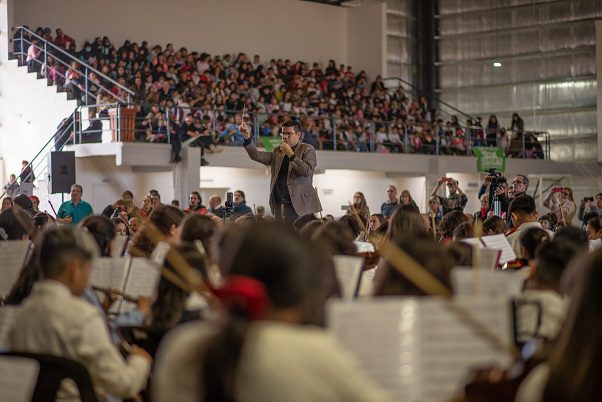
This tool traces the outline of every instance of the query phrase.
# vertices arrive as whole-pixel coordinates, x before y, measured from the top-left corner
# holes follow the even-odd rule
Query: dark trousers
[[[292,225],[299,216],[295,211],[291,203],[284,204],[280,204],[276,202],[274,204],[274,209],[273,213],[276,220],[279,221],[283,221],[288,224]]]

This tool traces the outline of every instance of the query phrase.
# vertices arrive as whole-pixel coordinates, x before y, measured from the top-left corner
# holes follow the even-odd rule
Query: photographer
[[[482,196],[486,194],[488,195],[488,210],[494,210],[492,203],[496,200],[500,202],[500,215],[508,210],[510,201],[508,195],[508,184],[506,178],[502,176],[500,172],[498,172],[494,169],[491,169],[488,174],[484,179],[478,194],[478,198],[482,200]]]
[[[452,178],[446,178],[444,177],[439,179],[436,187],[432,190],[431,196],[437,196],[437,192],[442,184],[443,182],[447,183],[447,187],[449,192],[449,196],[447,197],[438,196],[440,203],[443,208],[445,214],[451,211],[458,211],[463,212],[464,209],[468,201],[467,197],[462,191],[459,187],[459,182]]]
[[[103,215],[110,219],[114,217],[121,216],[128,222],[130,218],[138,216],[138,208],[134,205],[133,200],[133,193],[127,189],[123,193],[120,199],[116,201],[112,204],[107,206],[102,212],[102,216]]]
[[[581,202],[578,211],[578,219],[583,222],[586,223],[585,219],[584,219],[587,214],[594,212],[601,216],[602,212],[602,193],[598,193],[595,197],[595,204],[594,201],[594,197],[589,196],[584,198]]]
[[[571,188],[567,187],[553,187],[544,200],[543,205],[556,215],[558,222],[566,225],[570,225],[576,212],[576,205],[573,199],[573,193]]]

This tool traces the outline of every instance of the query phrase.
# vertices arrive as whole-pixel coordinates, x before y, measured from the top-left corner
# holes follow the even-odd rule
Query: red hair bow
[[[255,320],[261,317],[267,308],[268,302],[268,297],[264,285],[257,280],[247,276],[230,276],[222,286],[214,291],[217,297],[229,311],[242,311],[248,319]]]

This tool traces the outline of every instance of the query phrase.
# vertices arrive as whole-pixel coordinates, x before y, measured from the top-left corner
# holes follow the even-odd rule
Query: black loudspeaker
[[[64,151],[54,152],[54,151],[50,153],[50,159],[48,175],[49,175],[49,185],[50,193],[54,194],[59,193],[70,193],[72,185],[76,183],[75,158],[75,151]]]

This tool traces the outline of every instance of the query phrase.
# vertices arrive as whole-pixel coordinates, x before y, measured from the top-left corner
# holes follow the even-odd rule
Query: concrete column
[[[188,198],[191,191],[198,191],[200,187],[200,163],[201,157],[200,148],[197,147],[183,146],[181,153],[182,161],[174,165],[172,169],[173,177],[174,195],[174,199],[179,200],[181,207],[185,209],[188,205]]]

